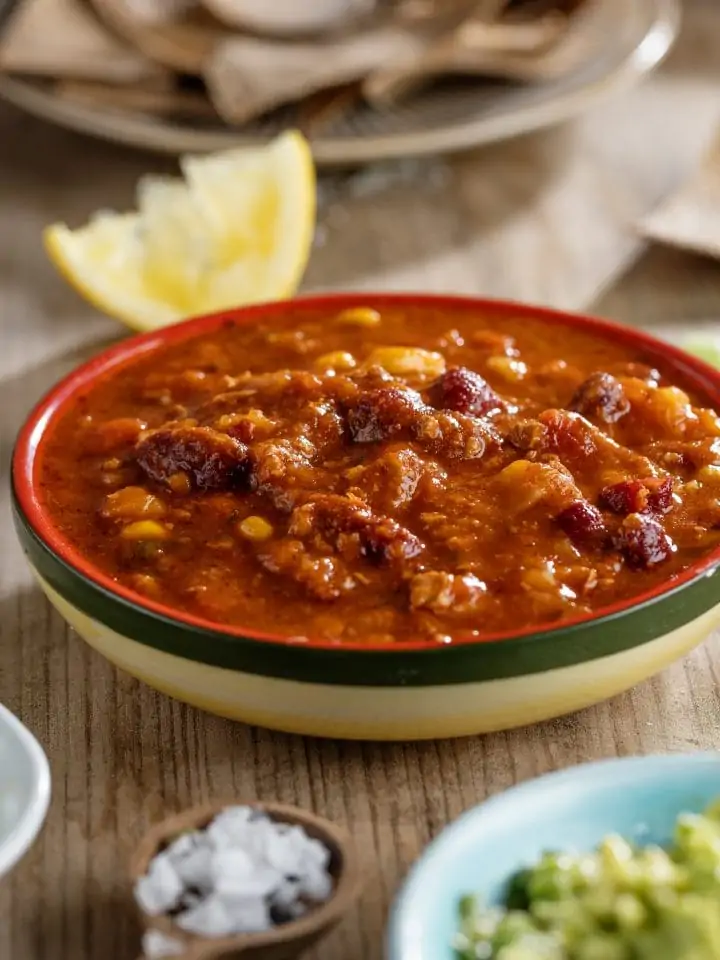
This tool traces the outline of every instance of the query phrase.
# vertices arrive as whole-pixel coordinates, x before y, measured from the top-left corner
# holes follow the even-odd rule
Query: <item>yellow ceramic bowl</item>
[[[13,460],[13,503],[17,532],[40,585],[63,616],[89,644],[122,669],[174,697],[220,715],[284,731],[339,738],[401,740],[451,737],[514,727],[564,714],[613,696],[662,669],[704,639],[720,621],[720,596],[716,580],[720,549],[654,591],[586,617],[554,627],[518,633],[502,638],[440,645],[424,642],[399,644],[383,648],[296,641],[213,624],[156,604],[122,587],[87,562],[61,535],[47,514],[37,476],[45,438],[74,397],[103,375],[139,355],[212,329],[227,319],[227,315],[206,317],[124,342],[74,372],[41,401],[20,432]],[[720,408],[720,374],[702,362],[638,332],[601,321],[512,304],[444,297],[371,295],[317,297],[302,304],[334,311],[348,307],[427,304],[441,308],[539,315],[552,324],[585,326],[604,336],[621,339],[672,366]],[[288,312],[287,303],[241,309],[232,316],[236,322],[252,322]]]

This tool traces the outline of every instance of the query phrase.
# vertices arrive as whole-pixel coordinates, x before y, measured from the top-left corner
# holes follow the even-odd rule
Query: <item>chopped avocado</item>
[[[718,960],[720,956],[720,801],[701,814],[683,814],[678,818],[672,843],[665,849],[655,846],[637,847],[618,836],[607,836],[591,854],[546,853],[535,865],[510,878],[505,905],[486,909],[476,897],[464,896],[460,908],[460,927],[455,944],[458,960]]]
[[[685,343],[684,347],[689,353],[693,354],[706,362],[714,366],[720,367],[720,340],[707,339],[705,340],[695,340]]]

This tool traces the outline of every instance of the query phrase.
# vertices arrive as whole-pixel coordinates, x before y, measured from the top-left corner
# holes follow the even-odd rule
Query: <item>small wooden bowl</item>
[[[277,926],[269,931],[215,939],[189,934],[177,927],[169,915],[151,917],[140,908],[141,920],[145,931],[155,930],[182,943],[186,947],[179,960],[230,960],[241,957],[245,960],[290,960],[300,955],[334,927],[357,898],[361,887],[359,866],[350,838],[330,821],[293,806],[271,803],[250,802],[242,804],[264,812],[274,820],[301,826],[309,836],[321,841],[331,851],[330,872],[335,882],[335,887],[329,899],[300,919]],[[146,874],[151,860],[179,834],[187,830],[204,828],[225,808],[238,805],[238,800],[199,806],[168,818],[154,826],[144,837],[131,860],[130,875],[133,885]]]

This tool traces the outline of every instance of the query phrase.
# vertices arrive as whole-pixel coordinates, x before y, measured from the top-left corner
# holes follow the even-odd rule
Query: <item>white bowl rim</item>
[[[8,841],[0,845],[0,877],[8,873],[19,861],[30,848],[37,836],[46,818],[51,796],[51,779],[49,763],[44,751],[35,737],[23,723],[6,707],[0,703],[0,725],[9,728],[29,759],[34,773],[34,781],[30,800]]]

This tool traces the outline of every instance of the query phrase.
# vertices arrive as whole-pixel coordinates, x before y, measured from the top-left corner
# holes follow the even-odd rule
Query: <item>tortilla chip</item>
[[[304,43],[293,43],[238,36],[222,42],[211,56],[204,74],[211,98],[221,116],[230,124],[243,124],[284,104],[295,102],[320,91],[358,81],[384,63],[413,56],[423,42],[412,31],[388,25],[339,39]]]

